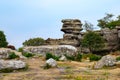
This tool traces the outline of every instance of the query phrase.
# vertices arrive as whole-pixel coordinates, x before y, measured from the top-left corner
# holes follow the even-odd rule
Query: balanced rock
[[[110,67],[115,65],[116,61],[116,60],[113,56],[107,55],[105,56],[104,56],[96,63],[94,67],[95,69],[99,69],[105,66],[106,66]]]
[[[25,68],[26,67],[26,63],[20,60],[0,60],[0,70],[5,69],[11,69],[15,70]]]

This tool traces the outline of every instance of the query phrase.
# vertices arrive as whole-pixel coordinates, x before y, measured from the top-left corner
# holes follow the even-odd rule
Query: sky
[[[17,47],[22,47],[22,43],[26,40],[31,39],[29,38],[41,37],[45,39],[50,38],[62,38],[64,33],[59,30],[62,28],[62,24],[61,20],[64,19],[77,19],[81,20],[82,23],[84,23],[84,21],[88,21],[93,24],[96,29],[98,29],[97,24],[97,20],[103,18],[105,15],[105,13],[111,13],[115,15],[120,15],[120,0],[0,0],[0,30],[4,31],[5,34],[8,42],[9,42],[10,45],[13,45]]]

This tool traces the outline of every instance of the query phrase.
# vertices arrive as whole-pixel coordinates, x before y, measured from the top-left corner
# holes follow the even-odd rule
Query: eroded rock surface
[[[73,46],[69,45],[46,45],[44,46],[40,46],[36,47],[38,46],[34,47],[32,46],[28,47],[24,47],[23,50],[25,52],[27,52],[35,54],[40,54],[44,56],[47,55],[45,54],[49,52],[57,56],[61,56],[65,54],[71,56],[71,55],[75,55],[77,53],[77,49]]]

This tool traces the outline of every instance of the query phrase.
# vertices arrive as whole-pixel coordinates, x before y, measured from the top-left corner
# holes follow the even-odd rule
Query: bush
[[[13,59],[18,58],[20,57],[13,52],[10,52],[8,58],[9,59]]]
[[[76,57],[76,61],[81,61],[82,60],[82,56],[79,52]]]
[[[120,56],[115,59],[118,61],[120,61]]]
[[[90,61],[97,61],[101,59],[101,56],[93,54],[89,56]]]
[[[13,69],[9,68],[4,69],[0,70],[0,73],[8,73],[13,72]]]
[[[25,40],[27,41],[23,42],[23,45],[26,46],[39,46],[44,44],[45,42],[46,41],[42,38],[32,38],[34,39]]]
[[[22,47],[18,49],[18,52],[23,52],[23,48]]]
[[[71,56],[65,54],[65,55],[68,60],[72,60],[75,61],[75,56],[71,55]]]
[[[68,60],[77,61],[81,61],[82,60],[82,56],[79,52],[76,56],[73,55],[69,56],[65,54],[65,55]]]
[[[54,55],[51,53],[46,53],[46,60],[52,58],[58,61],[60,57],[58,57]]]
[[[25,52],[21,54],[26,57],[27,57],[27,58],[35,56],[33,55],[35,54]]]

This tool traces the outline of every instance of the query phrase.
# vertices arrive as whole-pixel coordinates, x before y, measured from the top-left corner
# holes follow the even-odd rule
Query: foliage
[[[82,60],[82,56],[79,52],[76,57],[76,61],[81,61]]]
[[[70,56],[66,54],[65,53],[65,57],[69,60],[71,60],[75,61],[75,56],[73,55]]]
[[[7,48],[9,48],[13,50],[16,50],[15,46],[11,45],[8,45]]]
[[[112,14],[106,14],[106,16],[101,19],[98,20],[98,26],[102,28],[108,28],[113,29],[117,26],[120,26],[120,15],[117,15],[119,16],[115,19],[116,20],[112,19],[114,15]]]
[[[3,31],[0,31],[0,47],[7,47],[8,43],[6,40],[6,37]]]
[[[44,44],[45,42],[46,41],[42,38],[34,38],[27,40],[24,42],[23,43],[24,46],[39,46]]]
[[[94,32],[90,31],[85,34],[81,43],[82,47],[84,47],[89,48],[90,52],[94,51],[95,50],[99,50],[104,47],[104,39],[98,34]]]
[[[18,58],[20,57],[13,52],[10,52],[8,58],[9,59],[13,59]]]
[[[33,55],[35,54],[25,52],[21,54],[26,57],[27,57],[27,58],[35,56]]]
[[[18,52],[23,52],[23,48],[22,47],[18,49]]]
[[[101,59],[101,56],[93,54],[90,56],[89,57],[90,61],[97,61]]]
[[[118,61],[120,61],[120,56],[115,59]]]
[[[70,56],[66,54],[65,55],[68,60],[79,61],[83,60],[82,59],[82,55],[79,53],[76,55],[70,55]]]
[[[93,31],[93,24],[89,23],[91,22],[85,21],[84,26],[83,24],[83,28],[87,31]]]
[[[54,55],[51,53],[46,53],[46,60],[47,60],[51,58],[52,58],[58,61],[59,59],[59,57]]]
[[[0,73],[8,73],[13,72],[13,69],[9,68],[5,68],[7,69],[2,69],[1,68]]]

